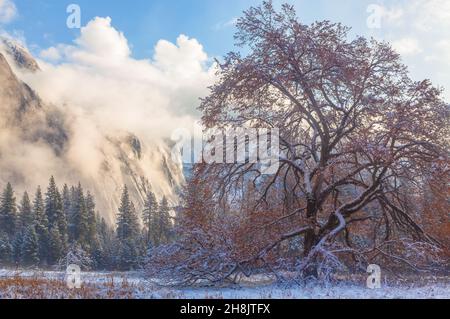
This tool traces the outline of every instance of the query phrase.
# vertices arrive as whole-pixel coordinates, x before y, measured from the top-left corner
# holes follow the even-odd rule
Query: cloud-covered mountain
[[[17,42],[9,38],[3,37],[2,36],[1,40],[3,48],[14,60],[14,61],[18,67],[33,72],[39,71],[40,70],[39,66],[28,50],[21,45]]]
[[[99,212],[113,223],[121,190],[124,184],[128,186],[137,205],[141,204],[146,190],[151,188],[159,197],[166,196],[175,202],[177,191],[184,181],[182,164],[172,161],[170,135],[173,130],[181,127],[190,128],[196,116],[195,109],[198,104],[198,98],[206,93],[206,88],[214,80],[214,66],[207,67],[207,57],[199,43],[195,40],[180,35],[176,45],[162,40],[156,45],[153,60],[137,60],[131,57],[131,51],[124,35],[113,28],[109,18],[96,18],[81,30],[81,36],[70,45],[61,44],[41,52],[41,59],[36,61],[26,49],[11,39],[3,40],[0,51],[0,184],[10,181],[19,186],[17,191],[32,190],[38,185],[45,186],[50,175],[54,175],[59,183],[81,183],[96,194]]]

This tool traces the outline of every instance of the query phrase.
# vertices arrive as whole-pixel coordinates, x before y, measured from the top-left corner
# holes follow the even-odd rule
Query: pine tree
[[[49,243],[48,260],[48,264],[50,265],[54,265],[63,257],[64,253],[64,249],[63,244],[59,230],[59,228],[55,225],[54,225],[50,228],[49,233],[49,239],[50,239]]]
[[[71,208],[71,214],[74,240],[79,243],[84,250],[88,250],[86,249],[89,248],[89,233],[88,216],[84,194],[81,184],[79,183],[78,187],[74,189]]]
[[[139,249],[138,243],[133,238],[128,238],[118,243],[119,247],[118,258],[119,256],[118,264],[118,268],[125,271],[129,270],[133,270],[137,268],[139,263],[139,259],[141,255]]]
[[[76,216],[78,209],[78,201],[77,190],[73,185],[70,189],[70,192],[68,196],[65,192],[63,195],[64,197],[65,205],[66,209],[68,209],[67,213],[68,225],[68,233],[69,241],[70,245],[72,245],[76,242],[77,238],[76,220]]]
[[[129,230],[129,237],[133,239],[139,238],[141,234],[140,229],[139,216],[134,204],[131,200],[130,205],[130,212],[128,220]]]
[[[101,234],[101,227],[102,219],[98,214],[94,214],[95,222],[95,233],[93,239],[94,237],[94,243],[91,247],[91,255],[93,262],[94,266],[98,269],[106,269],[105,266],[105,260],[103,259],[104,255],[104,242],[102,241]]]
[[[153,192],[149,191],[146,198],[144,205],[143,216],[143,221],[145,230],[146,242],[147,246],[155,243],[155,235],[157,231],[156,225],[158,212],[158,203],[155,196]]]
[[[47,216],[48,222],[50,227],[52,227],[56,222],[59,206],[57,202],[57,194],[59,193],[53,175],[50,179],[49,185],[45,197],[45,212]]]
[[[66,213],[64,209],[63,200],[59,192],[59,190],[56,194],[56,208],[57,206],[56,214],[56,218],[55,222],[53,226],[57,228],[59,233],[63,251],[66,251],[68,246],[68,232],[67,227],[68,229],[67,223],[68,225],[67,217]]]
[[[71,205],[71,201],[70,190],[67,184],[64,184],[62,194],[62,199],[64,212],[68,215],[70,211]]]
[[[67,245],[68,246],[70,239],[70,233],[69,226],[71,207],[71,199],[69,187],[66,183],[63,187],[62,196],[62,203],[63,211],[65,222],[65,230]]]
[[[31,226],[34,226],[36,222],[36,217],[32,208],[31,202],[29,196],[27,192],[24,192],[20,205],[19,213],[20,227],[25,228],[25,229]]]
[[[98,220],[97,225],[98,223],[98,228],[99,247],[100,247],[97,258],[97,266],[103,269],[114,269],[114,254],[116,250],[116,245],[117,239],[115,235],[114,229],[107,224],[104,218],[97,216]]]
[[[125,186],[122,194],[117,221],[117,238],[119,242],[118,245],[118,266],[122,269],[131,269],[136,267],[138,263],[140,247],[140,230],[137,212],[133,203],[129,197],[128,188]]]
[[[171,238],[172,226],[171,222],[170,209],[167,198],[164,196],[159,206],[159,214],[158,218],[159,222],[158,227],[159,232],[158,233],[159,237],[158,240],[158,244],[162,244],[167,243],[169,242]]]
[[[120,206],[119,207],[119,212],[117,216],[117,229],[116,231],[118,239],[122,239],[126,238],[127,225],[126,224],[126,217],[129,213],[130,209],[130,202],[128,190],[127,186],[125,186],[122,193]]]
[[[21,260],[22,251],[22,247],[24,235],[24,229],[19,229],[21,230],[17,233],[12,242],[12,260],[15,264],[16,266],[20,264]]]
[[[119,212],[117,220],[117,235],[119,239],[124,240],[122,239],[136,238],[139,232],[139,223],[134,204],[130,201],[129,194],[127,186],[125,186],[122,194],[120,207],[119,208]]]
[[[17,213],[16,200],[14,196],[14,192],[12,187],[10,183],[8,183],[1,196],[0,201],[0,227],[8,236],[11,241],[16,233],[16,227],[18,218],[17,217]]]
[[[95,202],[94,198],[89,191],[86,196],[86,206],[88,222],[88,239],[92,246],[96,245],[98,240],[97,237],[97,221],[95,209]]]
[[[49,231],[48,232],[49,226],[47,216],[44,209],[44,203],[41,189],[42,188],[38,187],[35,197],[34,201],[33,210],[36,217],[36,232],[38,237],[39,249],[39,257],[40,263],[44,265],[47,264],[48,260],[50,240]]]
[[[36,220],[31,204],[28,193],[25,192],[20,203],[19,212],[16,226],[17,232],[15,237],[12,243],[13,251],[13,259],[16,265],[20,264],[22,260],[22,251],[24,239],[28,227],[35,227]]]
[[[88,251],[90,253],[93,263],[93,267],[98,267],[101,262],[101,257],[102,253],[97,232],[97,216],[95,210],[95,200],[93,196],[88,192],[85,199],[88,222],[88,240],[89,244]]]
[[[5,265],[10,265],[12,258],[13,252],[13,248],[8,235],[6,232],[0,232],[0,264]]]
[[[28,267],[29,266],[37,266],[39,263],[39,240],[34,226],[29,226],[25,229],[24,236],[21,251],[21,260],[23,265]]]
[[[67,246],[68,239],[67,232],[67,218],[64,209],[63,201],[60,193],[58,189],[53,176],[50,179],[50,180],[46,195],[45,204],[45,210],[48,220],[49,234],[54,237],[59,233],[59,239],[52,238],[58,242],[54,244],[62,251],[66,250]],[[55,252],[56,256],[60,255],[61,252]],[[53,261],[55,261],[53,257]]]

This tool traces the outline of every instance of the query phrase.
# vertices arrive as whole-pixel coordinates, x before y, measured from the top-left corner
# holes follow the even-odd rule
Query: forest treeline
[[[8,183],[1,193],[0,200],[0,265],[6,267],[54,269],[55,268],[65,269],[68,264],[77,264],[86,270],[92,269],[101,270],[129,270],[138,268],[151,248],[168,242],[172,235],[172,223],[168,201],[165,197],[159,202],[150,190],[147,195],[142,213],[137,210],[129,195],[128,188],[124,186],[118,211],[116,213],[116,225],[110,226],[96,209],[95,199],[91,192],[84,190],[81,184],[74,186],[64,185],[61,191],[57,186],[55,179],[51,177],[45,193],[39,186],[32,197],[26,192],[18,200],[12,185]]]

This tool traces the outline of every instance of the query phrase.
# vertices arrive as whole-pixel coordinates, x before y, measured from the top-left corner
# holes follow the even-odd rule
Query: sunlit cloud
[[[15,19],[18,13],[15,4],[10,0],[0,0],[0,24],[6,24],[10,22]]]

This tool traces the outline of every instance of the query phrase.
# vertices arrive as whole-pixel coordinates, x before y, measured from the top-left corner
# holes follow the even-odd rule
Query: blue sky
[[[231,22],[250,6],[259,4],[261,1],[249,0],[137,0],[130,1],[86,0],[69,1],[53,0],[15,0],[18,16],[6,27],[10,32],[17,31],[22,32],[32,50],[52,46],[58,43],[69,43],[78,35],[79,30],[68,29],[65,25],[67,17],[66,9],[69,4],[76,3],[82,8],[82,26],[95,17],[111,17],[113,26],[124,33],[132,47],[134,57],[139,58],[151,56],[154,44],[160,39],[174,41],[181,34],[185,34],[198,40],[205,47],[205,51],[213,56],[222,55],[232,49],[234,28]],[[339,5],[330,5],[331,1],[294,1],[300,16],[306,22],[311,22],[317,19],[341,20],[351,25],[357,33],[365,33],[365,23],[367,18],[365,1],[340,1]]]
[[[81,22],[84,27],[96,17],[111,17],[111,27],[124,34],[131,51],[131,57],[138,59],[152,59],[157,42],[162,39],[175,43],[181,33],[200,42],[209,58],[221,56],[233,49],[234,20],[248,7],[260,4],[262,0],[135,0],[131,1],[85,0],[0,0],[0,32],[5,31],[11,35],[25,39],[28,47],[36,57],[47,48],[72,44],[80,35],[80,29],[67,29],[66,24],[67,15],[66,7],[73,2],[81,7]],[[295,6],[301,20],[306,23],[325,19],[342,23],[352,28],[352,35],[356,34],[391,42],[395,49],[400,53],[415,79],[431,78],[435,84],[450,90],[450,1],[446,0],[285,0]],[[370,27],[368,21],[375,13],[379,22],[378,27]],[[275,5],[279,5],[284,0],[274,0]],[[450,92],[446,91],[446,97],[450,99]],[[376,11],[371,11],[375,5]]]
[[[255,1],[242,0],[236,1],[214,0],[171,1],[155,0],[114,1],[102,0],[91,1],[84,0],[72,1],[50,0],[15,0],[19,15],[8,27],[8,30],[22,30],[30,46],[46,47],[61,43],[71,42],[80,31],[66,28],[66,7],[72,3],[80,4],[82,15],[82,24],[84,25],[96,16],[111,17],[113,26],[123,32],[127,38],[133,49],[133,55],[138,58],[150,56],[153,47],[159,39],[166,39],[173,42],[181,33],[196,38],[204,45],[206,50],[215,54],[221,54],[228,50],[232,42],[233,28],[224,25],[239,14],[248,4]]]

